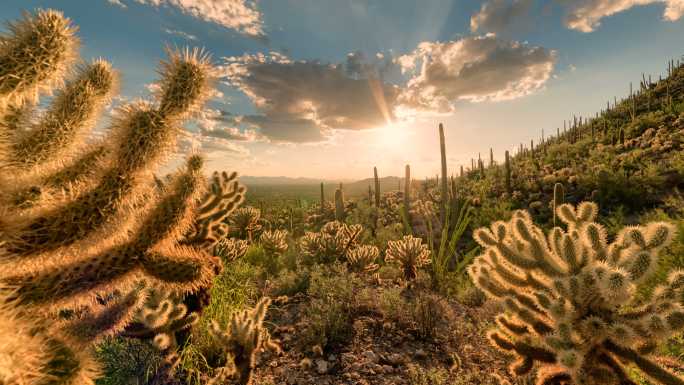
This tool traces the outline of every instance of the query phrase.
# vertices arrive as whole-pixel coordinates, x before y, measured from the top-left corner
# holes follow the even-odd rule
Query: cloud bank
[[[525,96],[540,89],[550,79],[555,63],[555,52],[541,47],[533,46],[514,41],[505,41],[498,39],[493,33],[482,36],[470,37],[454,41],[444,42],[423,42],[412,53],[399,57],[398,61],[404,72],[412,74],[400,98],[401,103],[415,109],[425,109],[446,112],[453,111],[455,101],[464,100],[476,102],[509,100]]]
[[[292,61],[278,52],[267,55],[259,54],[227,58],[222,69],[227,82],[241,90],[254,104],[259,113],[241,117],[241,122],[258,128],[261,134],[274,141],[295,142],[313,142],[325,140],[334,129],[360,130],[386,125],[394,119],[393,110],[400,90],[397,86],[384,82],[373,64],[362,63],[356,54],[350,54],[345,64],[327,64],[316,61]]]
[[[139,3],[157,6],[168,6],[176,8],[182,12],[202,20],[220,25],[227,28],[235,30],[243,34],[250,36],[264,38],[265,34],[263,27],[262,15],[258,10],[254,1],[248,0],[134,0]],[[107,0],[113,3],[120,3],[120,0]]]
[[[472,16],[470,22],[471,32],[479,31],[486,32],[500,33],[519,25],[526,20],[533,4],[533,0],[489,0],[482,5],[478,13]]]
[[[592,32],[599,26],[602,19],[627,10],[633,7],[647,5],[657,3],[665,3],[665,9],[663,19],[670,21],[675,21],[681,18],[684,13],[684,0],[574,0],[561,2],[567,6],[568,12],[564,20],[565,24],[568,28],[587,33]]]

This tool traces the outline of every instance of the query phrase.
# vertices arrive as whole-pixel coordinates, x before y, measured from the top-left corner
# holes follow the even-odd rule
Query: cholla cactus
[[[274,256],[283,254],[288,249],[287,236],[288,232],[284,230],[274,230],[270,231],[265,231],[261,234],[260,239],[261,244],[267,254]]]
[[[346,256],[348,269],[353,272],[362,273],[360,272],[371,273],[379,268],[379,265],[375,263],[379,255],[379,250],[377,247],[370,245],[363,245],[348,251]]]
[[[30,135],[17,128],[23,123],[22,117],[41,94],[62,83],[77,44],[70,21],[55,11],[38,11],[11,27],[8,35],[0,37],[0,161],[0,286],[13,289],[0,295],[0,306],[10,322],[2,325],[6,337],[0,345],[0,382],[27,384],[78,384],[91,382],[97,369],[89,355],[92,345],[101,337],[119,332],[128,324],[140,301],[137,284],[140,280],[180,293],[192,292],[210,283],[216,269],[211,256],[201,249],[179,243],[197,216],[196,206],[207,184],[202,172],[203,159],[196,155],[190,156],[184,168],[175,173],[165,191],[157,191],[150,186],[150,173],[173,148],[184,119],[199,108],[210,94],[213,69],[202,51],[169,51],[169,60],[162,63],[159,98],[153,102],[136,102],[122,108],[114,119],[110,137],[96,146],[84,146],[84,139],[96,115],[116,87],[116,75],[104,61],[96,61],[77,72],[52,101],[52,105],[31,127]],[[25,343],[35,352],[25,360],[34,369],[29,373],[20,366],[3,367],[17,354],[7,340],[28,332],[33,337]],[[33,185],[38,187],[29,208],[16,204],[8,197],[19,191],[33,191]],[[53,310],[69,307],[81,309],[70,321],[56,320]],[[43,187],[60,190],[59,183],[68,183],[79,181],[73,188],[63,188],[69,193],[44,196]],[[113,292],[126,293],[102,306],[97,305],[96,296]]]
[[[228,359],[228,365],[220,370],[217,376],[212,382],[219,382],[228,376],[237,376],[236,382],[241,385],[252,385],[252,372],[256,365],[256,357],[262,350],[271,350],[277,353],[282,352],[279,344],[271,338],[270,334],[263,324],[271,299],[264,296],[253,309],[249,309],[233,314],[228,326],[224,329],[215,321],[212,322],[210,331],[213,338],[226,354]]]
[[[261,226],[259,222],[261,218],[261,214],[260,210],[250,206],[246,206],[238,209],[233,212],[228,219],[230,227],[230,234],[234,237],[241,239],[247,239],[251,241],[254,233],[260,230]]]
[[[386,252],[385,261],[389,263],[393,262],[400,264],[403,270],[405,279],[408,281],[414,280],[417,276],[417,269],[425,265],[430,263],[430,252],[427,245],[423,244],[421,239],[406,234],[401,240],[393,241],[388,241],[388,247]]]
[[[208,250],[214,250],[214,248],[221,239],[227,235],[228,231],[228,225],[224,222],[230,214],[243,202],[246,189],[244,186],[240,185],[237,179],[237,173],[234,172],[230,174],[224,171],[220,173],[214,172],[209,190],[202,200],[194,226],[186,237],[188,244],[199,244]]]
[[[670,243],[674,234],[674,227],[666,223],[651,223],[645,226],[627,227],[620,232],[614,242],[608,243],[606,231],[600,224],[594,222],[598,211],[596,203],[584,202],[575,207],[566,203],[557,208],[558,217],[567,225],[567,231],[555,226],[545,237],[526,211],[516,211],[509,222],[499,221],[475,231],[474,238],[486,249],[470,268],[469,273],[475,284],[489,296],[502,300],[509,312],[497,318],[498,328],[490,334],[491,341],[501,349],[516,354],[520,359],[510,367],[513,373],[520,375],[531,372],[536,362],[541,366],[537,375],[539,384],[553,384],[572,381],[577,384],[632,384],[622,365],[631,362],[656,381],[665,384],[684,384],[683,380],[661,368],[646,357],[658,343],[684,328],[684,310],[681,304],[684,292],[684,272],[676,271],[671,273],[666,284],[657,288],[652,298],[646,304],[634,304],[633,294],[637,285],[649,278],[658,262],[658,252]]]
[[[227,239],[222,239],[217,245],[215,250],[217,255],[221,257],[225,262],[231,262],[243,257],[248,249],[249,245],[247,241],[234,238],[229,238]]]
[[[325,263],[344,259],[347,252],[357,245],[357,239],[363,229],[361,225],[349,225],[336,221],[326,223],[318,233],[307,232],[299,241],[301,251],[303,255],[314,260],[316,262]]]
[[[199,318],[197,313],[192,313],[188,314],[188,309],[177,295],[164,294],[159,290],[153,289],[149,290],[147,299],[144,304],[136,313],[134,320],[140,323],[152,333],[154,346],[161,351],[171,352],[177,348],[176,333],[189,328],[198,322]]]

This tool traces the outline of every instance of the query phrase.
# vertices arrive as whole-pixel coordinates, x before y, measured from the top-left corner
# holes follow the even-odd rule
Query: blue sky
[[[415,176],[435,175],[439,167],[437,123],[445,123],[449,166],[453,171],[492,149],[500,160],[504,151],[538,138],[543,128],[548,135],[574,115],[593,115],[607,100],[627,95],[630,81],[638,85],[642,72],[656,77],[664,71],[667,60],[682,56],[684,0],[303,0],[5,0],[0,3],[0,14],[5,21],[18,18],[23,10],[50,8],[61,10],[78,25],[83,59],[102,57],[112,62],[122,75],[121,102],[137,97],[148,97],[156,79],[155,67],[164,56],[164,44],[205,47],[222,70],[218,92],[201,115],[187,125],[188,135],[179,145],[177,160],[192,146],[199,147],[208,155],[210,168],[236,170],[243,175],[298,176],[330,179],[368,178],[374,165],[385,175],[401,175],[404,164],[411,164]]]

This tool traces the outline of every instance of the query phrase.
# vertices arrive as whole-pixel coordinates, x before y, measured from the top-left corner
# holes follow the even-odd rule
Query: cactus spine
[[[375,196],[375,205],[378,209],[380,206],[380,183],[379,183],[377,167],[374,167],[374,176]]]
[[[565,196],[564,187],[562,183],[555,183],[553,191],[553,201],[552,205],[553,215],[553,223],[555,227],[557,224],[557,208],[561,205],[565,203]]]
[[[441,186],[440,191],[441,197],[440,218],[443,224],[445,223],[447,212],[448,200],[447,177],[447,164],[446,157],[445,140],[444,129],[442,123],[440,123],[439,126],[440,151],[441,159]]]

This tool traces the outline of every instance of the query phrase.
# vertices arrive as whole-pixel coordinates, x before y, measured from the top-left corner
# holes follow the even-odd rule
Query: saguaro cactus
[[[443,224],[446,218],[448,202],[447,174],[446,150],[445,147],[445,138],[443,125],[440,122],[439,127],[440,148],[441,162],[441,187],[440,189],[441,197],[440,218]]]
[[[324,188],[324,184],[322,181],[320,184],[320,208],[321,212],[324,212],[325,208],[325,199]]]
[[[565,203],[565,196],[564,187],[562,183],[557,183],[554,185],[553,194],[552,210],[553,212],[553,223],[555,227],[557,224],[557,208],[561,205]]]
[[[511,183],[511,172],[510,159],[509,152],[507,149],[505,152],[505,165],[504,163],[505,171],[505,183],[506,191],[510,194],[512,190]]]
[[[497,327],[488,336],[496,347],[520,357],[510,368],[513,375],[524,375],[537,367],[538,384],[633,384],[622,365],[632,363],[657,383],[682,385],[684,381],[647,358],[658,344],[684,328],[684,307],[681,300],[684,289],[684,272],[673,271],[664,285],[660,286],[646,303],[635,303],[633,296],[636,286],[651,277],[658,262],[658,252],[671,242],[676,228],[670,224],[661,222],[624,228],[609,245],[605,228],[594,221],[599,208],[593,202],[584,202],[576,207],[565,203],[557,208],[558,217],[568,226],[566,231],[557,226],[546,235],[533,223],[528,211],[516,211],[509,222],[496,221],[488,228],[480,228],[474,232],[474,238],[485,250],[468,269],[473,282],[489,296],[501,300],[508,312],[497,317]]]
[[[29,210],[13,205],[6,195],[47,185],[44,175],[77,174],[84,170],[61,160],[67,154],[74,159],[88,159],[98,147],[81,146],[83,137],[116,84],[115,74],[103,60],[84,66],[57,95],[29,135],[0,124],[0,213],[0,255],[2,259],[0,286],[14,288],[10,293],[0,293],[1,327],[5,342],[30,330],[24,343],[32,351],[19,366],[10,358],[17,355],[12,344],[0,343],[0,383],[87,383],[97,371],[89,353],[91,345],[104,335],[113,334],[123,329],[140,303],[138,282],[142,280],[163,289],[187,294],[209,283],[217,267],[216,262],[203,248],[181,243],[197,218],[198,208],[207,186],[202,170],[203,161],[199,155],[190,155],[184,167],[173,175],[169,184],[162,189],[152,188],[151,171],[173,147],[184,119],[199,108],[210,93],[213,71],[206,56],[200,51],[169,51],[169,60],[161,64],[160,95],[154,102],[136,102],[121,109],[97,158],[107,161],[90,163],[95,169],[87,183],[68,193],[44,199],[39,193]],[[8,122],[7,116],[36,102],[38,97],[61,83],[74,58],[75,28],[59,12],[39,10],[10,27],[9,34],[0,38],[0,122]],[[72,320],[57,323],[51,310],[82,305],[87,308]],[[104,306],[96,305],[95,295],[115,291],[122,293]]]
[[[379,183],[377,167],[374,167],[374,176],[375,196],[375,204],[378,209],[380,206],[380,183]]]
[[[344,199],[344,194],[342,188],[342,186],[335,191],[335,219],[339,221],[344,221],[344,220],[346,216],[345,212]]]
[[[409,213],[411,202],[411,182],[410,165],[407,164],[405,167],[404,193],[404,199],[403,208],[405,217],[407,221],[410,221],[409,217]]]

